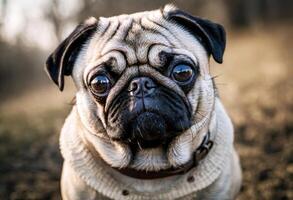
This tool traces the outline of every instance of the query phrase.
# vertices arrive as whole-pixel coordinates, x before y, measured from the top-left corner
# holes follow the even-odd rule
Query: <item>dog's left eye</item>
[[[183,64],[179,64],[174,67],[172,71],[171,76],[174,80],[178,82],[183,83],[189,82],[192,78],[194,74],[194,72],[191,66]]]
[[[90,83],[90,88],[93,93],[99,96],[103,96],[105,95],[109,92],[111,85],[111,83],[109,79],[106,75],[98,75],[92,79]]]

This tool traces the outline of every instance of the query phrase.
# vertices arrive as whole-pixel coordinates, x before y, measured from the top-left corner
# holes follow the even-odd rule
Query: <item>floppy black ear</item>
[[[220,25],[216,23],[214,23],[208,20],[202,19],[198,17],[193,16],[181,10],[177,9],[171,8],[171,10],[166,12],[165,16],[167,19],[172,20],[181,25],[194,35],[201,40],[206,48],[209,54],[212,54],[213,58],[219,63],[222,63],[226,42],[226,36],[224,28]]]
[[[57,48],[47,59],[45,66],[45,70],[50,78],[59,88],[62,91],[64,87],[64,75],[71,75],[72,69],[73,66],[78,54],[81,49],[83,45],[96,30],[97,28],[97,20],[92,17],[77,26],[73,32],[60,44]]]

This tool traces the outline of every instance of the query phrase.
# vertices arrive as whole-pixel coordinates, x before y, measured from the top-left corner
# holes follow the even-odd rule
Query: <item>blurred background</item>
[[[59,183],[62,161],[58,145],[59,132],[66,116],[71,108],[71,101],[74,96],[74,88],[70,78],[66,79],[65,91],[61,93],[45,74],[43,67],[46,58],[55,48],[74,28],[81,21],[90,16],[108,16],[158,8],[171,1],[163,0],[62,0],[0,0],[0,199],[60,199]],[[235,127],[235,137],[236,147],[240,155],[243,169],[243,186],[238,199],[243,200],[269,199],[280,200],[293,199],[293,142],[292,138],[293,128],[293,79],[292,75],[293,35],[293,0],[199,0],[173,1],[179,7],[195,15],[210,19],[222,24],[226,27],[227,35],[227,45],[223,65],[216,64],[211,58],[211,67],[212,73],[216,78],[222,100],[233,120]]]

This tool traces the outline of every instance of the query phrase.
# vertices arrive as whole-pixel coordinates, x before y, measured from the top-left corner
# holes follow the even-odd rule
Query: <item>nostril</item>
[[[144,87],[147,89],[151,89],[153,87],[151,83],[148,81],[147,80],[144,84]]]
[[[144,88],[149,89],[155,88],[156,86],[153,80],[149,79],[145,79],[144,84]]]
[[[132,82],[130,86],[129,91],[132,92],[136,91],[138,88],[138,83],[136,82]]]

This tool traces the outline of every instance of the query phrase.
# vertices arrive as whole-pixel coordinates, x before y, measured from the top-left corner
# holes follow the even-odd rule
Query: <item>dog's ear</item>
[[[181,10],[180,10],[173,6],[167,5],[163,11],[164,17],[175,22],[176,23],[182,26],[195,36],[200,39],[203,44],[206,48],[209,54],[212,54],[213,58],[219,63],[223,63],[223,56],[226,44],[226,36],[224,28],[220,24],[214,23],[208,20],[202,19],[198,17],[193,16]]]
[[[64,87],[64,76],[67,75],[67,76],[71,75],[73,66],[78,54],[81,49],[83,45],[96,30],[98,21],[93,17],[92,17],[77,26],[73,32],[66,38],[48,58],[45,65],[45,70],[50,78],[59,88],[62,91]]]

